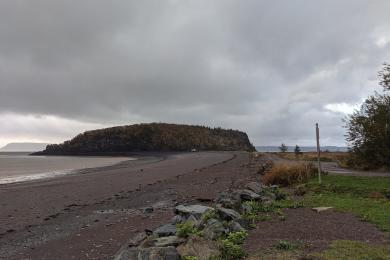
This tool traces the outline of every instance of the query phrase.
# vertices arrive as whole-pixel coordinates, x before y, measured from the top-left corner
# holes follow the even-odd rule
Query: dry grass
[[[336,162],[342,167],[347,167],[347,163],[350,158],[350,157],[349,153],[345,152],[321,152],[321,155],[320,160],[324,162]],[[275,153],[279,156],[285,159],[293,160],[310,161],[316,161],[317,159],[317,153],[315,152],[305,152],[301,154],[297,157],[295,153],[289,152],[287,153]]]
[[[316,170],[311,163],[302,163],[294,165],[280,164],[274,166],[266,172],[262,179],[262,182],[267,185],[276,185],[287,186],[300,183],[306,182],[316,174]]]

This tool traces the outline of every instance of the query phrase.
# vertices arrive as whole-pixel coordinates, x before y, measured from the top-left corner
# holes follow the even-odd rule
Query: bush
[[[192,222],[184,222],[186,223],[181,223],[176,225],[177,230],[176,232],[178,237],[181,237],[186,238],[190,235],[199,235],[200,233],[200,231],[195,227],[194,226]]]
[[[273,166],[262,178],[262,182],[267,185],[274,185],[289,186],[289,185],[302,183],[307,181],[311,178],[316,175],[316,170],[312,164],[305,164],[301,164],[293,165],[286,165],[282,164]]]
[[[221,240],[221,244],[220,246],[222,259],[231,260],[240,259],[244,257],[245,253],[242,247],[242,245],[247,235],[247,232],[243,231],[239,231],[241,232],[235,232],[229,233],[227,237],[226,238]]]
[[[183,256],[182,255],[181,260],[198,260],[198,257],[194,256]]]
[[[384,194],[385,198],[390,199],[390,189],[389,189],[385,191],[384,190]]]
[[[228,234],[227,239],[235,244],[239,244],[240,245],[244,243],[244,241],[248,234],[244,231],[240,231],[238,232],[232,232]]]
[[[297,249],[297,245],[294,244],[288,241],[287,241],[281,240],[283,241],[279,241],[279,242],[276,246],[277,249],[282,250],[293,250]]]

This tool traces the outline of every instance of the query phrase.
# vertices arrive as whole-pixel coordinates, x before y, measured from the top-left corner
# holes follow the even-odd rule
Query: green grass
[[[315,180],[311,180],[307,185],[309,192],[305,197],[304,201],[304,205],[309,207],[322,206],[330,206],[344,212],[350,212],[360,217],[364,220],[375,224],[382,230],[386,232],[390,232],[390,200],[385,198],[384,194],[390,187],[390,178],[382,177],[368,177],[336,176],[324,176],[323,181],[323,185],[318,185]],[[371,198],[374,194],[376,198]]]
[[[377,245],[372,245],[365,243],[354,241],[342,241],[333,241],[328,249],[320,253],[313,254],[321,259],[327,260],[340,259],[351,260],[382,259],[386,260],[390,259],[390,248],[385,246]]]
[[[314,189],[318,191],[326,191],[338,193],[350,193],[357,196],[369,197],[373,193],[380,193],[384,194],[390,190],[390,177],[367,177],[345,176],[333,176],[329,175],[327,176],[323,176],[323,185],[318,185],[317,179],[313,179],[309,181],[308,186],[309,188]]]

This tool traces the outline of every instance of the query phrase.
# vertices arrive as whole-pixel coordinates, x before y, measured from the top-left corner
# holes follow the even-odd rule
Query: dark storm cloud
[[[342,114],[324,109],[327,104],[347,103],[352,106],[376,88],[376,72],[382,63],[388,59],[390,52],[390,20],[388,13],[390,6],[388,1],[347,0],[339,1],[166,1],[26,1],[0,1],[0,113],[10,119],[30,115],[42,115],[48,127],[47,136],[54,139],[53,129],[72,125],[75,133],[81,129],[103,125],[156,121],[193,123],[236,128],[247,131],[255,143],[266,144],[284,142],[310,143],[313,124],[318,120],[323,127],[324,139],[330,144],[342,144],[343,132],[341,125]],[[33,137],[35,131],[19,125]],[[56,123],[44,116],[58,117]],[[64,133],[57,138],[66,138]]]

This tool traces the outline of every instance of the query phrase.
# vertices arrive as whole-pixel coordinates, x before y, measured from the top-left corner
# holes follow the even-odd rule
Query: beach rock
[[[240,206],[241,202],[241,198],[240,198],[239,194],[235,193],[230,193],[230,194],[223,192],[219,194],[215,202],[225,208],[236,209]]]
[[[238,232],[245,231],[247,230],[240,225],[242,224],[237,223],[239,222],[233,221],[231,222],[230,222],[228,227],[230,232]]]
[[[246,187],[247,189],[252,191],[255,192],[255,193],[260,195],[263,191],[263,186],[259,183],[255,182],[251,182],[246,185]]]
[[[154,211],[153,207],[145,207],[147,208],[143,208],[143,213],[145,214],[149,214],[153,212]]]
[[[144,231],[147,236],[148,234],[148,236],[153,234],[153,231],[147,228],[144,230]]]
[[[261,196],[257,194],[250,190],[237,190],[239,191],[235,191],[239,194],[240,198],[244,201],[250,201],[252,200],[257,201],[261,199]]]
[[[201,221],[197,219],[197,218],[192,215],[191,215],[187,218],[186,222],[190,222],[194,225],[193,226],[198,228],[199,226],[200,228],[201,222]]]
[[[262,203],[265,205],[271,205],[276,199],[276,197],[274,193],[268,193],[262,196]]]
[[[141,242],[145,240],[147,237],[146,233],[142,232],[135,235],[135,236],[128,241],[127,246],[130,247],[135,247],[141,244]]]
[[[214,240],[219,238],[222,235],[228,232],[227,231],[221,222],[215,219],[209,219],[204,229],[203,230],[203,237],[210,240]]]
[[[146,248],[153,247],[155,242],[155,240],[159,237],[156,235],[151,235],[149,236],[141,242],[141,244],[137,247],[140,248]]]
[[[153,233],[158,236],[161,237],[171,236],[176,234],[176,226],[173,224],[165,224],[165,225],[158,227]]]
[[[241,205],[241,211],[240,209],[241,214],[247,214],[252,212],[253,210],[252,206],[249,205],[245,203],[244,203],[242,204]]]
[[[320,212],[327,211],[333,209],[333,207],[316,207],[311,209],[317,212],[318,213],[322,213]]]
[[[179,223],[182,223],[186,221],[186,218],[182,216],[178,215],[175,215],[175,216],[171,218],[170,223],[174,224],[175,225]]]
[[[186,243],[179,246],[177,248],[178,253],[182,256],[192,256],[196,257],[197,260],[207,260],[212,259],[210,258],[219,254],[218,246],[216,242],[207,240],[203,239],[205,238],[195,237],[190,237]]]
[[[155,247],[143,249],[139,252],[138,259],[141,260],[180,260],[181,258],[177,251],[175,247],[169,246],[171,247]]]
[[[138,259],[138,255],[139,249],[135,248],[125,248],[121,250],[114,256],[114,260],[134,260]]]
[[[237,219],[241,218],[241,215],[237,212],[231,209],[224,208],[222,207],[218,207],[217,210],[217,212],[221,218],[221,219],[226,220],[228,221]]]
[[[192,215],[197,218],[200,218],[202,214],[203,214],[209,210],[212,210],[213,208],[207,206],[201,205],[190,205],[186,206],[182,205],[180,205],[175,208],[175,213],[178,214],[183,215],[188,217],[188,216]]]
[[[159,247],[163,247],[174,246],[176,247],[181,244],[187,241],[185,240],[187,239],[176,237],[178,236],[169,236],[165,237],[162,237],[155,239],[154,246]]]
[[[135,248],[131,248],[124,250],[123,250],[113,259],[118,260],[180,260],[180,256],[177,251],[175,247],[171,246],[167,247],[161,247],[139,248],[141,249]]]

